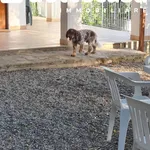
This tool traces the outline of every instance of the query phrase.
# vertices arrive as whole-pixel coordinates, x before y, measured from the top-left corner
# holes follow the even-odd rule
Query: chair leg
[[[126,138],[127,131],[130,118],[130,114],[128,109],[123,109],[125,110],[121,110],[120,115],[120,128],[119,139],[118,146],[118,150],[124,150]]]
[[[133,142],[133,145],[132,150],[139,150],[136,146],[135,142]]]
[[[133,143],[133,145],[132,150],[137,150],[135,146],[135,143]]]
[[[108,128],[107,141],[111,141],[112,134],[115,120],[116,114],[117,113],[116,110],[117,112],[116,107],[112,106],[110,113],[109,126]]]

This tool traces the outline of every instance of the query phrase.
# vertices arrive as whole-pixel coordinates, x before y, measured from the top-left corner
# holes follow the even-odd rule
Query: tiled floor
[[[27,30],[19,30],[7,32],[0,32],[0,50],[16,49],[40,47],[46,47],[50,46],[59,45],[60,37],[60,22],[46,22],[44,18],[34,18],[32,27],[30,24],[27,28]],[[130,33],[128,32],[111,30],[97,27],[92,27],[83,25],[82,28],[91,28],[97,32],[99,41],[104,43],[107,42],[119,42],[128,41],[130,37]]]
[[[42,19],[34,19],[33,24],[31,27],[30,24],[27,28],[27,30],[19,30],[7,32],[0,32],[0,50],[5,49],[7,50],[8,49],[25,48],[40,47],[54,45],[59,44],[59,41],[60,25],[58,22],[54,22],[48,23],[44,19],[40,18]]]

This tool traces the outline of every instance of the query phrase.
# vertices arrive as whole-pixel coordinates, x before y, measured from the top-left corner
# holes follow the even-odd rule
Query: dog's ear
[[[68,30],[66,33],[66,38],[68,38]]]
[[[76,41],[80,41],[81,40],[81,36],[80,32],[76,31],[75,35],[76,39]]]

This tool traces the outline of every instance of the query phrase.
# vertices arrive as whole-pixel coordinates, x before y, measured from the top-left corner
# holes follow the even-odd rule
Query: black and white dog
[[[84,54],[87,55],[90,53],[95,54],[97,45],[98,45],[97,40],[97,36],[95,32],[91,30],[87,29],[77,30],[73,29],[69,29],[66,33],[66,38],[70,40],[71,42],[72,40],[73,48],[73,53],[70,55],[73,57],[77,56],[76,55],[76,50],[78,43],[80,46],[79,52],[82,52],[84,44],[84,42],[88,43],[88,51]]]

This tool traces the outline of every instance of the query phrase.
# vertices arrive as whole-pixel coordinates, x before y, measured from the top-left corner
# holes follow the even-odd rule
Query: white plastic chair
[[[118,150],[124,150],[125,143],[127,130],[130,118],[129,109],[127,104],[126,99],[121,99],[119,91],[117,86],[116,79],[121,80],[128,84],[129,85],[134,87],[134,93],[133,97],[138,98],[136,99],[141,99],[144,101],[149,101],[149,98],[146,96],[142,96],[142,94],[141,87],[148,86],[150,86],[150,81],[141,81],[139,73],[131,72],[118,73],[106,67],[101,67],[105,70],[105,74],[108,81],[111,93],[112,99],[112,107],[110,113],[109,125],[108,130],[107,141],[111,141],[112,133],[114,125],[116,115],[118,110],[120,111],[120,129],[118,145]]]
[[[130,97],[126,96],[124,97],[126,97],[129,108],[129,110],[132,122],[133,134],[133,140],[134,138],[133,146],[132,150],[150,150],[150,103],[146,103]]]
[[[143,70],[148,73],[150,74],[150,56],[147,56],[144,61],[144,65]]]

